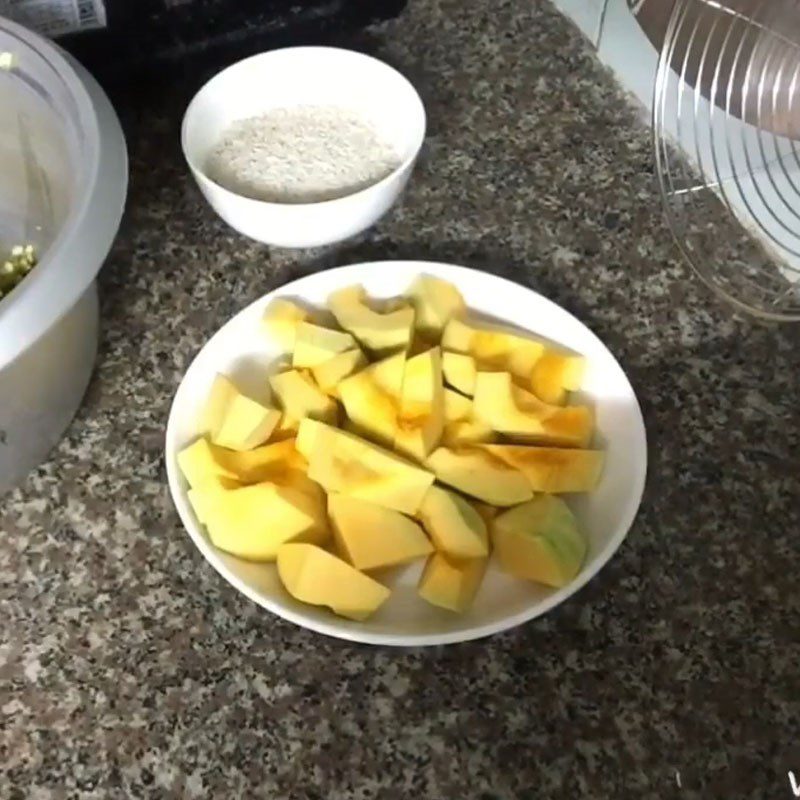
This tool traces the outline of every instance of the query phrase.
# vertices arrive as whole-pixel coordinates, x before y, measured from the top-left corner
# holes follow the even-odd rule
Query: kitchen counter
[[[98,367],[83,408],[50,460],[0,503],[0,568],[3,617],[0,651],[0,798],[273,798],[347,800],[418,798],[740,798],[791,797],[788,770],[800,775],[800,459],[800,335],[798,327],[769,327],[735,317],[709,294],[679,258],[663,219],[653,180],[649,133],[573,28],[545,3],[413,0],[404,15],[358,42],[410,75],[425,98],[431,122],[426,152],[402,205],[366,236],[332,249],[272,252],[231,232],[207,207],[188,175],[177,147],[181,112],[201,78],[169,81],[137,95],[114,94],[132,149],[132,181],[126,221],[101,280],[103,320]],[[474,265],[530,285],[578,315],[605,340],[627,370],[642,402],[652,463],[642,510],[618,555],[586,589],[543,618],[488,640],[439,649],[392,651],[325,639],[272,617],[228,586],[189,542],[169,499],[162,454],[165,420],[181,375],[206,338],[231,315],[278,284],[329,265],[396,257],[416,257]],[[720,246],[736,234],[719,222]]]

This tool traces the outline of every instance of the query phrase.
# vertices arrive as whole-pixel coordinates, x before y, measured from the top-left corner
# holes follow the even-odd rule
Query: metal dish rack
[[[795,0],[675,0],[663,35],[656,77],[653,108],[653,137],[656,172],[669,226],[681,251],[702,279],[737,308],[767,319],[779,321],[800,320],[800,101],[800,4]],[[720,241],[719,226],[697,222],[706,219],[729,215],[740,222],[743,234],[734,241]],[[628,0],[631,10],[640,13],[646,2]]]

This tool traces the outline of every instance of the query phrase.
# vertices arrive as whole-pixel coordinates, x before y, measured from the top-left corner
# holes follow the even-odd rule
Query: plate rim
[[[547,613],[577,593],[598,575],[616,553],[626,538],[641,507],[648,471],[648,452],[646,428],[638,397],[628,376],[614,354],[588,326],[562,306],[522,283],[483,270],[445,262],[408,259],[388,259],[377,261],[360,262],[312,272],[277,286],[237,311],[215,330],[194,355],[173,394],[164,437],[164,456],[170,495],[185,531],[209,564],[232,586],[262,608],[295,625],[333,638],[361,644],[398,647],[438,646],[482,639],[520,626]],[[321,276],[345,276],[355,270],[388,268],[408,270],[411,278],[431,268],[457,274],[469,274],[500,282],[534,296],[538,302],[550,305],[566,315],[607,352],[620,370],[628,385],[633,401],[634,420],[639,448],[642,452],[642,466],[616,532],[599,554],[591,569],[584,570],[569,584],[529,608],[495,622],[449,633],[403,634],[381,633],[345,626],[334,619],[329,622],[310,618],[258,593],[228,568],[213,545],[200,533],[190,515],[186,493],[181,486],[171,445],[173,431],[177,425],[177,401],[187,377],[211,343],[234,320],[276,296],[303,293],[291,290],[305,283],[312,283]]]

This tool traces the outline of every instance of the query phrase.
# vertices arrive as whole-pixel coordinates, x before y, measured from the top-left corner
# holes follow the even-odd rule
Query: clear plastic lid
[[[23,280],[0,299],[0,369],[29,347],[75,304],[95,278],[118,227],[127,187],[127,163],[124,140],[116,115],[98,85],[84,69],[51,42],[10,21],[0,18],[0,268],[14,246],[29,244],[36,248],[38,263]]]
[[[55,239],[69,212],[71,198],[77,189],[74,165],[78,156],[80,129],[69,105],[69,95],[51,66],[36,49],[18,40],[0,28],[0,108],[3,114],[0,131],[0,260],[15,246],[32,244],[42,254]]]

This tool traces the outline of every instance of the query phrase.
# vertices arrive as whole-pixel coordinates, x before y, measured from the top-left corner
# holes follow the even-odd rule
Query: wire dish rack
[[[657,178],[669,225],[681,252],[706,283],[740,309],[770,320],[800,320],[800,63],[800,2],[793,0],[654,0],[648,35],[660,49],[653,104],[653,136]],[[719,225],[698,223],[707,219],[730,214],[740,222],[742,232],[736,241],[721,241]],[[629,0],[632,9],[640,16],[649,2]],[[663,24],[659,34],[657,16]]]

